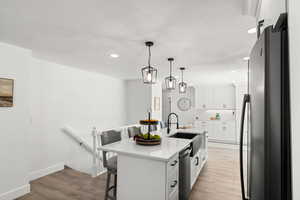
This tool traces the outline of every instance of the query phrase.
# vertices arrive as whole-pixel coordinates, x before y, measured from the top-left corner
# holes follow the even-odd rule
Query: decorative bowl
[[[161,138],[157,139],[150,139],[150,140],[137,137],[135,140],[136,142],[136,144],[147,146],[160,145],[161,143]]]
[[[157,120],[140,120],[140,124],[143,125],[156,125],[160,122]]]

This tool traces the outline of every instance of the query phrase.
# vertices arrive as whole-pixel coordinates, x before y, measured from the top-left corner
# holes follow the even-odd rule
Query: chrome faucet
[[[177,129],[179,129],[178,115],[175,113],[171,113],[168,115],[167,127],[167,131],[168,135],[170,132],[171,124],[172,124],[170,118],[172,115],[175,115],[177,120],[176,125],[177,125]]]

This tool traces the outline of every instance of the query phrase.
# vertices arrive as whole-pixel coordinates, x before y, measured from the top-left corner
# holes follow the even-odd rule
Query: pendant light
[[[187,87],[187,83],[183,82],[183,71],[186,69],[183,67],[180,68],[181,72],[181,77],[182,79],[180,83],[179,84],[179,93],[186,93]]]
[[[148,56],[148,66],[143,67],[142,70],[142,76],[144,84],[155,84],[157,80],[157,69],[151,66],[150,62],[151,58],[151,52],[150,47],[153,46],[154,43],[150,41],[145,42],[145,44],[148,48],[149,55]]]
[[[176,88],[176,78],[172,76],[172,63],[174,60],[174,58],[168,58],[168,60],[170,63],[170,75],[167,77],[165,79],[166,88],[170,90],[172,90]]]

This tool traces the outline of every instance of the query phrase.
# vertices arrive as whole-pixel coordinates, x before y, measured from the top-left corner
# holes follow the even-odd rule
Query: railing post
[[[92,133],[93,141],[93,164],[92,171],[93,169],[92,176],[95,177],[96,177],[98,173],[97,157],[97,132],[96,127],[93,127]]]

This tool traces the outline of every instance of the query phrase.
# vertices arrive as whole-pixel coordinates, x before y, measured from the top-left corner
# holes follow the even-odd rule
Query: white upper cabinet
[[[215,108],[218,109],[235,109],[235,90],[234,86],[228,85],[230,86],[222,86],[216,87],[212,89],[213,95],[213,103]]]
[[[205,86],[196,86],[195,89],[196,96],[196,100],[195,104],[196,108],[201,109],[209,109],[213,106],[212,103],[212,98],[213,93],[208,90],[211,89]]]
[[[232,85],[227,85],[225,86],[196,86],[196,108],[201,109],[235,109],[235,87]]]

